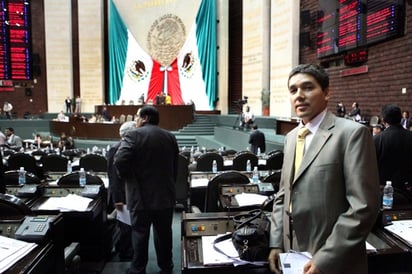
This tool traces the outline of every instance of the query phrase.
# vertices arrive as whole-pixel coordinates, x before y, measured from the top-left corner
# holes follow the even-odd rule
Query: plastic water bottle
[[[72,164],[71,160],[68,160],[67,165],[67,173],[71,173],[72,171]]]
[[[252,171],[251,167],[251,163],[250,160],[247,160],[246,167],[246,171],[248,172]]]
[[[79,175],[79,185],[81,186],[85,186],[86,184],[86,173],[84,169],[85,168],[80,168]]]
[[[393,191],[392,182],[390,181],[386,181],[386,184],[383,190],[382,208],[385,209],[392,209],[393,203]]]
[[[260,147],[258,147],[257,152],[257,156],[260,157],[261,155],[261,151]]]
[[[212,171],[213,173],[217,173],[217,164],[216,160],[213,160],[212,165]]]
[[[20,185],[24,185],[26,182],[26,170],[25,172],[24,167],[20,167],[18,174],[18,184]]]
[[[253,183],[258,183],[259,181],[259,175],[258,168],[259,167],[255,166],[253,172],[252,179]]]

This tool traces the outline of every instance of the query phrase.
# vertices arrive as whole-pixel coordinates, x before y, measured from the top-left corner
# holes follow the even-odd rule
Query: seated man
[[[14,133],[14,129],[10,127],[9,127],[5,129],[5,134],[7,138],[7,145],[11,148],[19,148],[23,146],[23,142],[21,138]]]
[[[242,118],[241,127],[243,127],[250,128],[251,126],[254,122],[254,115],[249,106],[246,106],[246,111],[242,114]]]

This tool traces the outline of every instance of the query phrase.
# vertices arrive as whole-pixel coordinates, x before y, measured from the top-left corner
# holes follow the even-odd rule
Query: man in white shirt
[[[242,127],[250,128],[254,121],[254,115],[249,106],[246,106],[246,110],[243,114],[242,121]]]
[[[22,138],[14,134],[14,129],[10,127],[5,129],[5,133],[7,137],[7,143],[11,148],[16,147],[22,147],[23,145]]]
[[[13,108],[13,105],[7,101],[5,101],[3,107],[3,111],[5,112],[6,116],[7,119],[11,119],[11,112]]]

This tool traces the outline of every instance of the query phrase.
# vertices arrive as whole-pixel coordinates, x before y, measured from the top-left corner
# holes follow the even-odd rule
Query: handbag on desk
[[[213,242],[214,249],[228,257],[232,257],[226,254],[216,246],[216,244],[230,238],[232,239],[233,244],[239,255],[239,259],[252,262],[261,261],[267,261],[270,249],[269,246],[270,222],[262,209],[255,209],[243,214],[234,216],[235,230],[231,234],[227,234],[219,237]]]

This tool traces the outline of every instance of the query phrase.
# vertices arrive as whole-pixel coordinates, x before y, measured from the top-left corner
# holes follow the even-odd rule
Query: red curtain
[[[170,68],[167,72],[167,87],[168,93],[172,99],[172,105],[179,105],[184,104],[182,97],[177,63],[177,58],[171,65],[171,71]],[[165,72],[163,68],[161,72],[161,65],[153,59],[152,77],[150,81],[147,99],[148,100],[152,99],[155,104],[156,97],[159,93],[163,92],[163,87]]]

